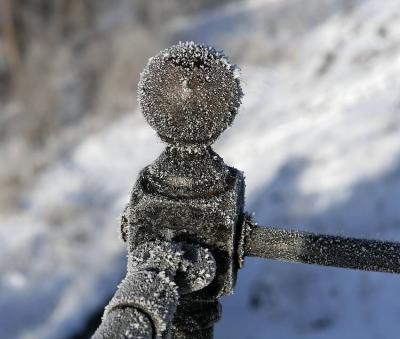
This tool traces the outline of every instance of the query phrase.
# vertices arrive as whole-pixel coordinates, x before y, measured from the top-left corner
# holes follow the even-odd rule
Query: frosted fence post
[[[219,297],[233,292],[238,267],[235,244],[242,222],[244,194],[244,182],[242,173],[226,165],[210,146],[232,122],[237,113],[242,94],[239,82],[237,68],[229,62],[223,54],[210,47],[188,42],[172,46],[150,59],[141,76],[138,91],[139,103],[144,116],[167,146],[157,160],[143,170],[132,192],[131,200],[126,209],[122,231],[130,251],[142,243],[157,239],[168,241],[183,241],[199,245],[210,250],[217,264],[216,278],[205,289],[182,296],[172,326],[172,337],[177,338],[212,338],[213,323],[220,318]]]

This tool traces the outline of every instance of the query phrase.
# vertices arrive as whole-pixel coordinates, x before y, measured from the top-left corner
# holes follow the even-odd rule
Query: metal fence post
[[[133,190],[131,200],[126,210],[124,227],[122,231],[131,250],[142,243],[156,239],[171,241],[183,241],[200,245],[210,250],[217,263],[216,277],[212,283],[201,291],[192,293],[181,299],[173,323],[172,338],[212,338],[213,323],[220,318],[219,296],[232,293],[237,271],[236,241],[242,222],[244,195],[244,180],[241,172],[225,165],[220,157],[209,146],[232,122],[237,112],[242,94],[235,66],[231,65],[223,54],[210,47],[186,43],[171,47],[150,59],[141,76],[138,93],[140,107],[149,124],[156,130],[160,138],[167,143],[166,149],[155,162],[143,170],[137,183]]]

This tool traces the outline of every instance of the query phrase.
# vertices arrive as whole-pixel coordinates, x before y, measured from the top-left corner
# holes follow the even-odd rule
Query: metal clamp
[[[143,244],[129,254],[128,269],[127,275],[119,286],[117,291],[109,303],[104,312],[102,324],[92,338],[98,339],[103,338],[120,338],[121,334],[133,338],[169,338],[173,320],[179,301],[180,295],[184,295],[201,289],[208,285],[214,278],[216,269],[215,261],[209,251],[199,246],[182,243],[173,243],[156,241]]]

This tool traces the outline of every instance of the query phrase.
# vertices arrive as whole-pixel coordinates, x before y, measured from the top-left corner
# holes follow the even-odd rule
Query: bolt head
[[[230,64],[222,52],[218,52],[212,47],[187,42],[175,45],[162,51],[150,60],[141,75],[138,90],[138,98],[141,109],[148,122],[158,133],[163,140],[171,144],[187,146],[198,145],[208,145],[215,141],[218,137],[234,120],[241,102],[242,93],[239,80],[239,69],[234,65]]]

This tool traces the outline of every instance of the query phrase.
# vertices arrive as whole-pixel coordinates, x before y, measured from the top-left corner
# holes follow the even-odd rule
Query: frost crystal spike
[[[139,103],[144,116],[167,146],[156,161],[142,170],[121,220],[121,235],[128,248],[128,274],[107,307],[101,324],[93,338],[180,338],[205,339],[213,337],[213,325],[219,319],[221,310],[219,297],[233,293],[237,271],[243,264],[245,256],[255,256],[263,258],[400,274],[400,243],[358,239],[256,226],[244,212],[244,180],[241,172],[226,165],[210,146],[233,121],[237,113],[242,96],[237,67],[231,64],[225,56],[211,47],[185,42],[168,48],[149,60],[141,76],[138,92]]]

